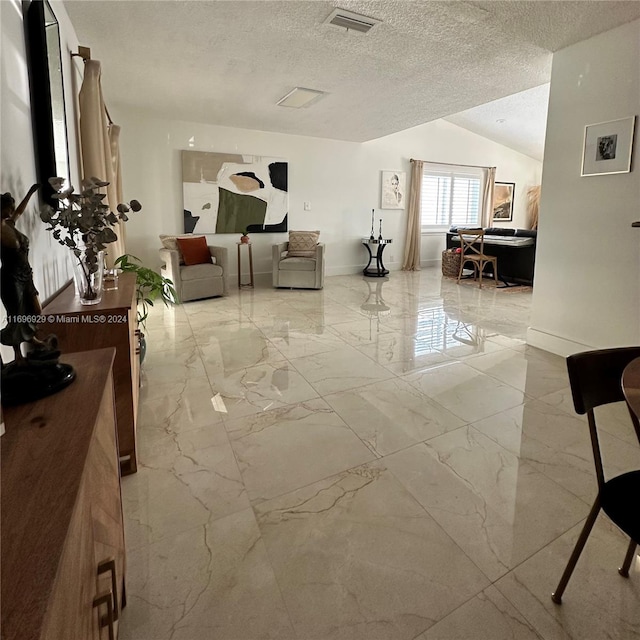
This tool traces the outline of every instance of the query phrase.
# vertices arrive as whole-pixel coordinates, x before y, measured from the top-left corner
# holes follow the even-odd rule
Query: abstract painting
[[[515,183],[509,182],[495,182],[493,204],[493,220],[508,221],[513,221],[513,207]]]
[[[182,156],[184,215],[184,233],[238,233],[287,232],[288,208],[288,164],[286,160],[252,155],[205,152],[183,150]]]

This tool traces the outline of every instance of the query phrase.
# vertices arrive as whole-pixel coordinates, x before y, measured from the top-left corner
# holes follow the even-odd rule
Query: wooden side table
[[[252,242],[247,243],[237,242],[237,260],[238,282],[238,289],[249,288],[254,288],[254,277],[252,253]],[[242,268],[241,249],[244,245],[248,248],[249,268],[249,282],[245,283],[242,282]]]

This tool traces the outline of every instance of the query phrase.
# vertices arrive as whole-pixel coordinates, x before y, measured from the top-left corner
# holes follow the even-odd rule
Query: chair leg
[[[632,562],[636,547],[636,543],[634,540],[630,540],[626,555],[622,566],[617,570],[623,577],[628,578],[629,576],[629,570]]]
[[[463,271],[464,263],[465,263],[463,258],[461,255],[461,260],[458,277],[457,282],[457,284],[459,284]]]
[[[571,576],[587,540],[601,508],[599,496],[597,497],[588,516],[584,526],[577,541],[566,567],[558,585],[551,597],[554,603],[561,604],[562,596]]]

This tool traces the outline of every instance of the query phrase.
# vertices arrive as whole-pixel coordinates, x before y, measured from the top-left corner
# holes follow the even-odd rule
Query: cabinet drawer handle
[[[119,616],[118,593],[116,571],[116,564],[114,558],[109,558],[98,564],[98,576],[109,571],[111,574],[111,592],[113,596],[112,611],[113,609],[113,619],[117,621]]]
[[[113,599],[113,595],[111,591],[105,591],[96,596],[93,601],[93,608],[99,608],[102,604],[106,604],[107,608],[107,615],[100,617],[100,627],[108,627],[109,631],[109,640],[115,640],[113,607],[112,603]]]

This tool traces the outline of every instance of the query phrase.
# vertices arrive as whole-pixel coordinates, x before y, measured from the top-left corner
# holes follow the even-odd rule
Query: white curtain
[[[124,201],[122,193],[122,182],[121,165],[119,147],[119,140],[121,129],[119,125],[109,123],[109,139],[110,145],[113,176],[113,187],[112,191],[114,199],[114,206]],[[116,232],[119,238],[118,244],[121,248],[120,252],[113,256],[114,259],[125,253],[126,235],[126,224],[120,223]]]
[[[413,159],[412,163],[411,180],[408,204],[407,230],[402,270],[409,271],[413,271],[420,270],[421,217],[420,204],[423,167],[423,161]]]
[[[101,86],[101,66],[98,60],[86,60],[83,81],[79,96],[80,126],[80,141],[83,177],[87,179],[93,177],[109,182],[106,192],[107,196],[104,202],[113,209],[122,201],[121,190],[120,166],[118,144],[119,128],[110,123],[104,103]],[[112,269],[114,260],[125,252],[124,224],[119,221],[114,230],[119,239],[108,247],[107,266]]]
[[[481,226],[486,229],[492,225],[494,192],[496,169],[495,167],[483,169],[485,181],[484,188],[481,211]]]

